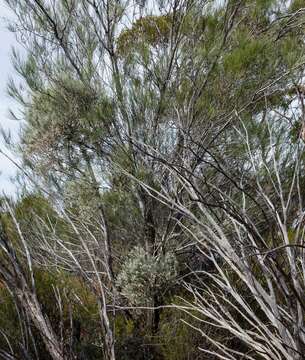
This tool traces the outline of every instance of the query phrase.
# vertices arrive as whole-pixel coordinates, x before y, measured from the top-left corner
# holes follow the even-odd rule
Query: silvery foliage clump
[[[175,279],[177,275],[177,260],[174,254],[170,252],[163,254],[154,255],[148,254],[141,246],[136,246],[129,253],[126,260],[123,265],[120,273],[117,279],[117,286],[121,288],[121,292],[129,301],[132,305],[145,305],[150,302],[155,294],[169,286]]]

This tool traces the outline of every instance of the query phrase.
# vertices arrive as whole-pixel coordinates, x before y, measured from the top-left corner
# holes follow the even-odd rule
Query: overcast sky
[[[0,126],[7,131],[11,131],[12,134],[16,136],[19,126],[19,122],[10,119],[8,113],[8,109],[16,107],[16,106],[8,96],[6,92],[6,87],[8,79],[10,76],[14,77],[14,71],[11,64],[10,55],[12,46],[17,46],[14,36],[6,28],[6,22],[4,18],[12,17],[12,15],[7,7],[2,0],[0,0],[0,74]],[[4,192],[7,194],[13,194],[16,190],[14,185],[12,183],[10,178],[14,176],[16,169],[12,163],[0,154],[0,194]],[[1,137],[0,145],[1,150],[4,150],[3,142]]]

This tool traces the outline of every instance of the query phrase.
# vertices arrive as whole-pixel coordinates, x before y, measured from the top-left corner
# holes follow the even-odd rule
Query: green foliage
[[[48,272],[38,269],[35,272],[35,280],[37,291],[38,300],[42,306],[43,313],[47,315],[55,329],[60,329],[62,325],[64,340],[68,347],[70,341],[71,331],[71,320],[79,322],[81,329],[81,341],[77,346],[77,350],[80,354],[85,352],[87,354],[91,353],[95,355],[94,359],[101,355],[90,345],[99,339],[99,335],[96,331],[96,324],[99,320],[98,315],[98,311],[95,297],[88,289],[79,278],[64,273]],[[1,283],[0,290],[1,299],[0,306],[0,324],[1,328],[6,334],[11,343],[18,349],[22,340],[22,323],[17,311],[16,302],[15,304],[12,297]],[[38,353],[41,358],[49,359],[42,340],[33,326],[34,334]],[[0,345],[3,350],[7,345],[4,338],[0,337]],[[31,342],[28,347],[30,352],[35,351]]]
[[[22,329],[21,329],[19,321],[18,314],[16,310],[16,305],[13,300],[12,296],[7,289],[4,284],[0,282],[0,325],[1,329],[5,332],[9,340],[13,342],[16,347],[18,347],[18,341],[21,337],[21,333]],[[0,345],[2,349],[8,347],[4,337],[0,335]]]
[[[141,48],[143,49],[146,45],[154,46],[158,45],[167,44],[169,40],[171,26],[172,21],[170,15],[166,15],[162,16],[148,16],[144,18],[139,19],[133,24],[131,29],[125,30],[119,35],[117,42],[117,48],[118,52],[122,57],[127,55],[132,49]]]
[[[114,115],[112,106],[108,98],[101,94],[97,94],[80,82],[66,76],[62,76],[56,88],[48,89],[33,95],[32,99],[32,103],[27,112],[27,125],[24,129],[22,135],[22,150],[25,155],[32,156],[35,160],[40,159],[47,167],[53,164],[57,155],[59,150],[63,155],[70,152],[72,157],[77,164],[80,150],[79,147],[83,144],[95,144],[103,139],[105,126],[109,126]]]
[[[297,11],[303,8],[305,8],[305,1],[303,0],[293,0],[292,2],[291,0],[290,11],[295,12],[293,11]]]
[[[162,352],[164,359],[169,360],[184,360],[190,357],[195,357],[197,353],[197,345],[202,344],[202,340],[198,333],[189,327],[186,322],[191,320],[187,316],[182,313],[177,312],[172,310],[167,310],[162,314],[162,318],[158,335],[162,342]],[[175,299],[175,304],[178,301]]]
[[[225,70],[236,74],[244,73],[250,69],[259,65],[263,68],[268,60],[270,61],[270,57],[266,56],[266,41],[259,39],[249,39],[248,37],[244,37],[241,33],[241,37],[237,39],[239,44],[237,49],[232,51],[228,55],[224,60],[224,64]],[[272,47],[268,51],[272,52]]]

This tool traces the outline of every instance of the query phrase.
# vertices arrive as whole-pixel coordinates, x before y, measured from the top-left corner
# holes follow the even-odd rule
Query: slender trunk
[[[159,307],[161,304],[161,303],[160,299],[158,295],[154,295],[153,300],[153,304],[154,310],[153,310],[152,329],[152,333],[155,334],[158,332],[160,320],[161,310]]]
[[[99,185],[95,173],[85,149],[81,147],[82,153],[88,169],[95,192],[96,196],[99,200],[99,213],[101,220],[103,228],[104,236],[103,235],[104,243],[103,254],[108,280],[114,297],[115,296],[114,277],[113,266],[112,251],[109,228],[105,214],[104,209],[102,202],[102,198],[99,189]],[[100,293],[99,305],[100,311],[100,315],[103,335],[104,355],[105,360],[115,360],[114,337],[111,324],[107,312],[107,305],[104,290],[101,284]]]

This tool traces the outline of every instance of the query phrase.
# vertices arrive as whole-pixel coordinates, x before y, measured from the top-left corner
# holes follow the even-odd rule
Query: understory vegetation
[[[305,154],[304,150],[305,132],[305,1],[267,0],[4,0],[16,16],[9,27],[26,50],[26,57],[13,50],[12,60],[19,78],[8,83],[8,93],[18,103],[18,112],[10,114],[22,123],[18,141],[14,143],[7,133],[4,138],[18,165],[19,190],[15,197],[2,196],[0,203],[0,358],[7,360],[23,359],[30,360],[215,360],[300,360],[305,358]]]

